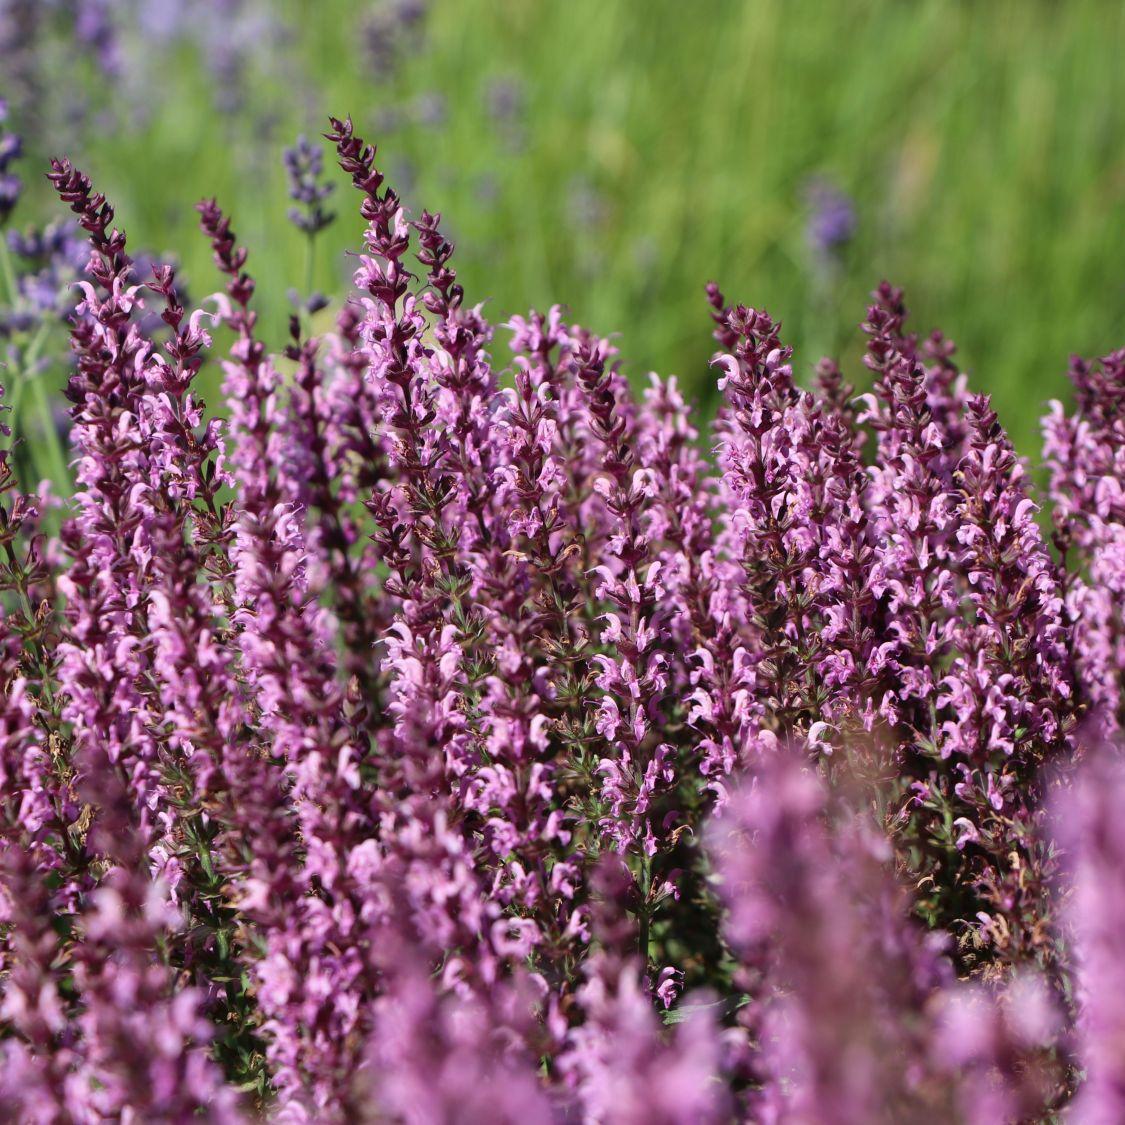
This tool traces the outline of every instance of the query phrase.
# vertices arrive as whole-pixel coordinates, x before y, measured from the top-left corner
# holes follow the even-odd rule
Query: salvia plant
[[[799,384],[777,321],[708,287],[723,405],[705,442],[673,378],[633,394],[612,345],[549,309],[502,325],[513,359],[501,365],[494,327],[461,288],[438,214],[408,215],[350,122],[332,119],[328,137],[364,224],[351,293],[330,331],[311,332],[324,301],[300,286],[286,346],[271,350],[260,331],[251,259],[217,201],[198,205],[219,291],[193,306],[170,265],[134,256],[110,204],[68,160],[53,161],[48,178],[76,223],[8,238],[5,394],[41,393],[34,369],[47,339],[69,332],[66,440],[73,493],[30,485],[20,435],[4,425],[0,478],[0,1117],[19,1122],[843,1122],[1120,1121],[1125,1113],[1125,835],[1122,830],[1125,637],[1125,352],[1073,364],[1074,410],[1053,404],[1045,422],[1047,495],[1039,496],[985,396],[970,394],[948,338],[911,333],[901,291],[881,284],[864,319],[872,392],[857,397],[834,362],[821,361],[811,390]],[[305,139],[287,154],[296,224],[312,243],[331,220],[322,151]],[[222,369],[226,410],[211,413],[195,387],[205,365]],[[2,198],[20,194],[7,165],[19,144],[0,138]]]

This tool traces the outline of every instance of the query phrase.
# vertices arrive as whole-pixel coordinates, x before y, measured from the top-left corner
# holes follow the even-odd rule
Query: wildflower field
[[[641,19],[627,6],[331,2],[315,18],[297,2],[0,3],[0,689],[0,1122],[823,1123],[1125,1121],[1125,358],[1121,302],[1121,14],[1110,4],[877,5],[799,25],[804,3],[717,5],[714,18]],[[1010,143],[1021,185],[969,208],[990,137]],[[975,367],[928,321],[933,311],[962,315]],[[714,65],[663,80],[674,36]],[[958,130],[956,100],[970,90],[979,138]],[[918,88],[917,102],[878,122],[883,100]],[[867,156],[895,130],[901,143],[874,169]],[[824,75],[777,89],[787,66]],[[646,149],[646,127],[674,138]]]

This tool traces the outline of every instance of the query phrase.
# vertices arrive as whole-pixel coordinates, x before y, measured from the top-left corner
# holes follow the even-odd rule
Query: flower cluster
[[[881,285],[864,319],[872,392],[857,398],[831,360],[803,387],[777,321],[708,287],[724,404],[713,426],[714,468],[674,377],[634,395],[614,347],[552,310],[510,321],[511,364],[496,362],[495,328],[465,294],[439,214],[410,216],[349,119],[326,133],[364,223],[351,294],[326,332],[295,316],[284,348],[271,351],[259,322],[250,255],[216,200],[198,206],[222,288],[193,308],[171,266],[133,255],[111,205],[69,161],[53,161],[49,179],[87,241],[71,309],[60,303],[61,262],[76,258],[67,227],[12,239],[27,261],[12,306],[68,325],[72,498],[60,502],[22,473],[20,425],[0,429],[0,1114],[16,1121],[850,1122],[1048,1120],[1072,1101],[1082,1121],[1121,1117],[1121,975],[1124,845],[1113,814],[1123,794],[1125,703],[1125,352],[1074,366],[1075,412],[1054,404],[1046,422],[1053,530],[986,396],[970,395],[945,337],[910,334],[901,291]],[[299,226],[313,239],[329,220],[322,152],[303,139],[286,157]],[[209,413],[195,382],[208,364],[222,371],[226,413]],[[27,347],[31,322],[8,331]]]
[[[807,186],[806,193],[809,209],[806,233],[806,241],[820,264],[831,264],[852,239],[856,228],[856,218],[854,205],[851,199],[831,183],[821,180],[814,180]]]
[[[48,479],[57,491],[68,491],[70,480],[64,446],[72,424],[59,394],[74,361],[68,342],[71,321],[87,317],[87,306],[75,303],[75,291],[90,255],[81,229],[70,217],[58,217],[43,225],[18,225],[22,183],[12,168],[24,153],[20,136],[4,132],[0,123],[0,200],[0,270],[0,357],[15,422],[28,443],[13,454],[22,476],[31,480]],[[165,330],[165,323],[155,311],[146,310],[143,302],[130,301],[128,311],[147,337]],[[130,264],[131,276],[138,281],[166,264],[157,256],[139,253]],[[6,108],[0,99],[0,122]],[[180,299],[186,298],[180,285]]]
[[[274,5],[259,0],[51,0],[5,0],[0,6],[0,46],[13,99],[27,113],[38,115],[52,108],[49,98],[62,99],[67,116],[79,118],[102,100],[90,91],[125,94],[115,109],[141,119],[150,111],[152,88],[172,50],[185,46],[199,51],[210,78],[217,107],[229,113],[245,100],[251,80],[282,44],[287,32]],[[73,76],[93,71],[102,83],[75,87]],[[51,68],[52,58],[66,65]]]
[[[7,102],[0,98],[0,227],[5,224],[20,197],[22,190],[22,181],[11,169],[11,165],[19,156],[22,150],[21,138],[17,134],[9,133],[3,128],[8,116]]]
[[[335,189],[335,183],[323,182],[323,151],[302,134],[293,146],[284,150],[283,159],[289,183],[289,195],[296,205],[288,213],[290,221],[300,230],[311,237],[323,230],[333,221],[334,215],[322,206]]]

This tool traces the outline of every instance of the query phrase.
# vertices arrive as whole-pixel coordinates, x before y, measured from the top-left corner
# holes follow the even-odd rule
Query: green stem
[[[18,419],[23,392],[27,381],[22,373],[17,372],[11,388],[11,396],[5,403],[10,409],[10,423],[13,433],[18,433]]]
[[[646,853],[641,859],[641,882],[642,900],[639,919],[639,939],[638,943],[639,951],[642,962],[642,971],[647,973],[649,962],[650,928],[651,919],[649,903],[649,899],[651,892],[651,859]]]
[[[14,580],[17,593],[22,611],[26,619],[29,631],[29,644],[38,675],[39,687],[48,711],[51,715],[57,714],[54,693],[51,686],[51,659],[36,628],[37,613],[29,592],[27,580],[28,576],[19,559],[10,540],[3,545],[7,561],[7,570]]]
[[[5,238],[0,237],[0,274],[4,279],[7,292],[8,304],[15,305],[18,293],[17,283],[10,255]]]
[[[46,455],[42,460],[36,456],[36,462],[49,464],[49,475],[59,494],[64,496],[70,489],[70,476],[62,446],[57,433],[43,376],[36,374],[34,369],[49,333],[49,324],[44,320],[21,357],[21,370],[17,375],[15,390],[12,403],[13,407],[12,421],[14,430],[20,421],[18,409],[23,397],[25,385],[30,383],[41,428]]]
[[[312,331],[312,315],[309,307],[313,290],[313,282],[315,270],[316,246],[316,235],[309,233],[306,237],[303,290],[298,296],[299,300],[298,313],[304,337],[311,337]]]
[[[316,235],[309,233],[306,238],[305,272],[304,285],[304,295],[307,300],[312,295],[315,261],[315,253]]]
[[[40,326],[23,355],[23,362],[26,374],[29,375],[41,352],[48,333],[48,325],[45,320]]]
[[[50,467],[50,475],[59,496],[65,496],[70,490],[70,473],[56,427],[48,393],[42,378],[32,379],[40,426],[43,432],[43,441],[46,448],[46,460]]]
[[[41,378],[36,376],[35,368],[49,333],[50,323],[44,319],[20,356],[20,363],[14,377],[10,405],[12,409],[11,422],[14,432],[20,433],[20,411],[26,385],[32,383],[40,424],[43,430],[42,439],[47,451],[43,460],[50,466],[49,475],[59,495],[65,495],[70,489],[70,475],[54,423],[49,401]],[[17,304],[18,290],[10,253],[4,241],[0,238],[0,276],[3,276],[11,304]],[[37,455],[33,460],[41,462]]]

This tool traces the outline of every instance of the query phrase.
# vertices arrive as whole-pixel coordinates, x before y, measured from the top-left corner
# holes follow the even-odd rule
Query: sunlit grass
[[[939,325],[958,342],[976,387],[990,391],[1019,448],[1034,457],[1042,402],[1064,391],[1067,353],[1105,351],[1125,339],[1125,282],[1120,251],[1125,200],[1125,8],[1096,0],[825,4],[818,0],[736,2],[463,0],[433,5],[425,47],[386,82],[375,81],[357,49],[358,2],[286,3],[301,30],[282,65],[298,79],[262,81],[242,116],[216,116],[203,72],[190,58],[162,73],[146,129],[84,136],[77,155],[117,203],[121,219],[138,244],[176,250],[196,295],[215,284],[191,205],[203,194],[218,194],[252,251],[267,326],[279,339],[288,310],[282,277],[298,276],[305,242],[282,221],[286,200],[278,149],[300,129],[317,130],[328,112],[352,112],[362,133],[380,142],[386,168],[412,206],[442,210],[458,245],[457,263],[472,298],[491,300],[492,317],[559,301],[595,330],[614,331],[631,372],[678,372],[698,399],[711,401],[710,336],[701,286],[715,277],[730,298],[764,306],[782,319],[803,370],[824,350],[840,351],[860,378],[855,310],[883,275],[906,287],[919,331]],[[858,233],[833,279],[818,277],[805,244],[803,184],[825,175],[856,199]],[[346,290],[344,249],[360,241],[355,202],[341,186],[335,201],[341,216],[318,252],[316,283],[337,296]],[[519,114],[499,122],[489,110],[490,93],[499,81],[516,90]],[[411,123],[419,98],[435,93],[445,106],[440,124]],[[391,131],[381,126],[394,108],[408,123]]]

